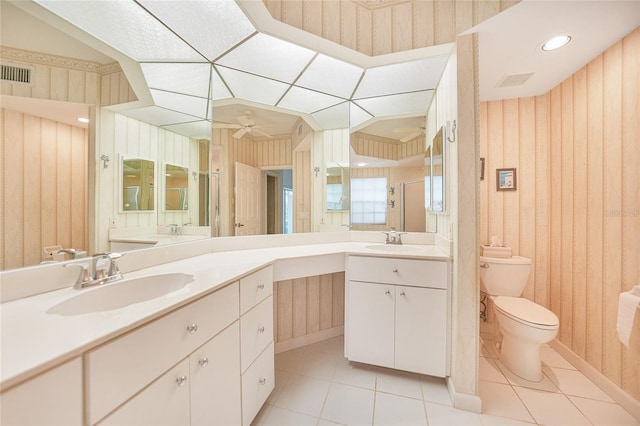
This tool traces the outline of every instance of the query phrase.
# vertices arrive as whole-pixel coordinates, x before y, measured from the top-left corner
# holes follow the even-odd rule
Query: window
[[[387,177],[380,177],[378,178],[353,178],[351,181],[351,223],[357,225],[386,224],[387,220],[386,216],[387,212]]]

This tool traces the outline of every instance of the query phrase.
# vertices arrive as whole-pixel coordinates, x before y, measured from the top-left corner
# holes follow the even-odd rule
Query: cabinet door
[[[213,338],[190,356],[191,381],[190,385],[191,395],[191,425],[239,425],[241,421],[240,359],[239,326],[237,321]]]
[[[162,425],[188,425],[190,421],[189,416],[189,362],[188,357],[168,371],[154,382],[103,420],[99,425],[133,425],[140,426],[147,425],[151,426]]]
[[[241,370],[243,374],[254,360],[267,346],[273,339],[274,334],[273,327],[274,318],[273,309],[273,298],[270,296],[258,305],[243,315],[240,320],[241,340],[242,353],[241,354]]]
[[[394,301],[395,297],[393,285],[378,284],[350,281],[348,289],[348,356],[349,360],[393,368],[394,364]]]
[[[446,372],[446,332],[447,328],[446,317],[447,305],[446,290],[398,286],[396,290],[395,339],[395,368],[435,376],[444,377]]]
[[[46,372],[39,376],[2,393],[0,397],[0,425],[44,425],[48,424],[69,425],[82,425],[82,362],[79,357],[69,362]]]

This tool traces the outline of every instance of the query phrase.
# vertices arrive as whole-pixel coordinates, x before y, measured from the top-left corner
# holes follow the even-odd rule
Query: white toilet
[[[480,256],[480,275],[482,291],[488,294],[494,304],[498,330],[502,337],[501,347],[499,353],[500,359],[504,365],[516,375],[529,381],[538,382],[542,380],[540,347],[556,337],[559,326],[558,317],[552,312],[542,306],[521,297],[529,276],[531,265],[531,259],[518,256],[514,256],[510,258],[497,258]]]

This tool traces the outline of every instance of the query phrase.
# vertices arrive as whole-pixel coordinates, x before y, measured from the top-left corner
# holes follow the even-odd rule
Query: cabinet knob
[[[403,291],[401,291],[400,294],[401,296],[405,296],[405,292]]]
[[[392,272],[396,274],[398,273],[398,269],[396,268],[394,268]]]
[[[188,324],[187,331],[192,334],[198,331],[198,327],[197,324],[194,323],[189,325]]]
[[[187,381],[187,377],[185,376],[181,376],[176,379],[176,382],[179,387],[181,387],[185,385]]]
[[[385,295],[390,295],[391,293],[388,289],[386,292],[385,290]]]
[[[206,356],[198,361],[198,364],[203,368],[207,366],[209,362],[208,358]]]
[[[262,326],[258,328],[258,333],[260,334],[264,333],[265,329],[265,328],[266,327]]]
[[[259,383],[261,385],[265,385],[266,383],[266,378],[260,378]]]
[[[257,286],[258,290],[264,290],[265,285],[264,284],[260,284]]]

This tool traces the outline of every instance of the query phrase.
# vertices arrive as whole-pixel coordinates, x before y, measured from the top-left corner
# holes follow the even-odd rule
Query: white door
[[[446,290],[398,286],[396,290],[395,335],[395,368],[444,378],[446,371],[446,331],[447,327],[446,318]]]
[[[257,235],[262,234],[261,229],[260,207],[261,203],[261,187],[262,171],[242,163],[236,162],[235,167],[235,235]]]
[[[394,364],[394,286],[390,285],[349,281],[348,294],[348,356],[349,360],[393,368]]]

